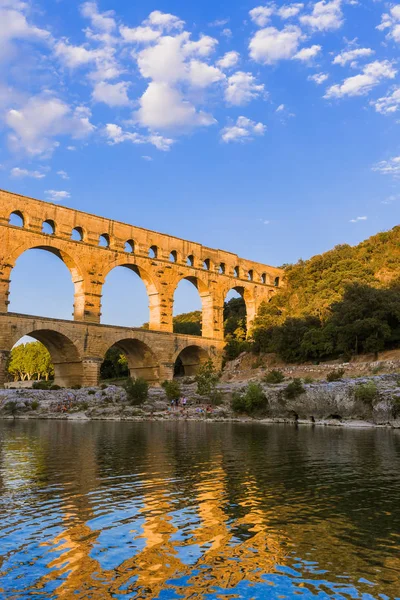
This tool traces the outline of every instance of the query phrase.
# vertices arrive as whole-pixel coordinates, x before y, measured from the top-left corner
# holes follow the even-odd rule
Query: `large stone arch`
[[[194,376],[198,371],[199,367],[207,361],[210,357],[209,353],[201,345],[191,344],[175,352],[173,359],[174,369],[174,375]]]
[[[223,295],[222,304],[223,304],[228,293],[232,290],[236,291],[243,299],[245,303],[246,307],[246,318],[247,332],[249,332],[252,326],[257,310],[257,305],[255,296],[253,288],[247,287],[245,284],[239,283],[235,285],[226,286],[223,291]]]
[[[33,328],[23,332],[20,330],[15,334],[11,340],[10,350],[23,336],[29,336],[42,343],[50,353],[55,372],[54,383],[64,387],[70,387],[76,385],[82,385],[83,379],[83,368],[81,352],[77,344],[64,334],[54,329],[38,327],[38,329]]]
[[[145,286],[149,302],[149,330],[163,330],[162,321],[162,309],[163,311],[162,295],[159,288],[159,284],[156,277],[147,266],[143,266],[140,260],[135,258],[131,261],[125,257],[113,262],[106,267],[103,273],[104,275],[104,280],[103,285],[108,275],[117,267],[124,267],[134,272],[143,282]]]
[[[9,273],[6,305],[8,306],[8,296],[9,296],[12,271],[15,267],[18,259],[25,253],[31,250],[44,250],[58,257],[66,266],[70,273],[74,289],[73,315],[75,320],[84,320],[85,306],[85,295],[87,291],[87,276],[78,258],[72,255],[70,251],[66,252],[63,248],[63,243],[49,236],[49,244],[27,243],[19,246],[13,251],[11,256],[5,262],[5,266]]]
[[[148,344],[137,338],[124,338],[115,340],[106,351],[110,348],[115,347],[119,348],[125,355],[127,359],[130,377],[134,379],[139,378],[143,378],[151,384],[158,384],[160,379],[160,361],[153,349]]]
[[[175,281],[172,294],[172,299],[179,284],[182,280],[186,280],[193,284],[196,289],[198,290],[202,306],[202,337],[213,338],[215,335],[216,325],[214,311],[214,297],[212,289],[209,287],[208,282],[197,276],[185,275]]]

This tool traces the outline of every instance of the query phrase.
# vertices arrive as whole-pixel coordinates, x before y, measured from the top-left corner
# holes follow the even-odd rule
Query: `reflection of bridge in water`
[[[67,386],[75,384],[92,385],[98,383],[100,365],[107,350],[115,344],[127,355],[131,375],[141,375],[153,383],[172,378],[175,361],[180,359],[186,374],[192,374],[209,355],[218,365],[223,347],[223,306],[227,293],[234,288],[245,300],[248,330],[261,303],[269,300],[281,285],[283,272],[279,269],[243,259],[232,253],[205,247],[200,244],[0,190],[0,384],[5,383],[5,365],[12,346],[24,335],[30,335],[43,343],[48,348],[55,366],[57,383]],[[74,286],[73,321],[68,321],[8,313],[10,286],[12,271],[19,257],[29,249],[43,249],[59,257],[69,269]],[[149,300],[149,330],[100,325],[102,289],[108,274],[119,265],[136,272],[145,284]],[[202,304],[202,337],[173,334],[173,303],[174,293],[181,279],[189,280],[198,290]]]

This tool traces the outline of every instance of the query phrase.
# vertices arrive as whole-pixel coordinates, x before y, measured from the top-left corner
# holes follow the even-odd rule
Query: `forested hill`
[[[273,299],[271,309],[278,309],[283,319],[288,316],[295,317],[300,317],[308,315],[315,315],[323,320],[327,316],[330,306],[342,298],[344,290],[348,284],[358,282],[374,287],[383,287],[396,280],[400,279],[400,226],[396,226],[392,230],[375,235],[356,246],[343,245],[337,246],[332,250],[305,261],[301,260],[296,264],[286,267],[286,275],[287,288]]]

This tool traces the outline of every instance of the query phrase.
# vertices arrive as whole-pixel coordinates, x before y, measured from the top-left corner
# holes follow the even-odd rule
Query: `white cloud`
[[[41,179],[45,177],[44,173],[36,170],[32,171],[26,169],[22,169],[18,167],[15,167],[11,169],[11,176],[20,178],[29,177],[37,179]]]
[[[367,220],[367,216],[359,216],[355,218],[350,220],[351,223],[356,223],[361,221],[365,221]]]
[[[252,59],[263,64],[272,64],[283,59],[291,59],[296,54],[300,42],[303,38],[303,34],[298,26],[286,26],[283,30],[279,30],[274,27],[268,27],[257,31],[249,43],[250,55]]]
[[[90,111],[84,107],[78,107],[74,109],[55,96],[32,96],[21,109],[12,109],[7,112],[5,118],[6,125],[12,130],[8,137],[11,146],[15,149],[24,149],[28,154],[37,155],[51,152],[59,143],[53,139],[61,135],[68,135],[76,139],[87,137],[95,128],[90,122]]]
[[[96,29],[104,32],[109,33],[116,29],[116,25],[114,17],[114,11],[108,11],[103,13],[99,13],[97,3],[89,1],[83,3],[81,7],[81,11],[83,16],[90,19],[92,26]]]
[[[59,175],[62,179],[67,180],[69,179],[69,177],[66,171],[62,170],[58,170],[60,171],[57,171],[57,175]]]
[[[400,177],[400,156],[392,158],[388,160],[381,161],[372,167],[372,171],[378,172],[384,175],[390,175],[396,177]]]
[[[156,10],[151,13],[145,23],[151,26],[158,27],[163,30],[170,31],[176,29],[180,30],[184,27],[184,22],[174,15]]]
[[[128,106],[130,102],[127,92],[129,86],[129,82],[121,82],[113,84],[102,81],[97,83],[96,82],[92,95],[93,101],[104,103],[111,107]]]
[[[212,84],[225,78],[225,75],[217,68],[206,63],[196,60],[191,60],[189,67],[189,74],[188,78],[190,82],[194,87],[203,88],[207,87]]]
[[[45,42],[50,40],[51,36],[48,31],[39,28],[29,23],[26,15],[27,4],[16,0],[15,2],[0,2],[0,61],[8,60],[17,46],[12,43],[18,40],[28,40],[32,42]]]
[[[311,45],[313,46],[307,48],[303,48],[295,54],[293,58],[299,60],[303,62],[309,62],[319,54],[321,50],[322,49],[320,45]]]
[[[117,77],[121,74],[121,69],[118,64],[115,57],[115,48],[105,45],[101,47],[94,49],[83,46],[76,46],[72,45],[65,39],[58,41],[54,46],[54,54],[60,61],[63,65],[70,69],[74,69],[86,66],[91,68],[95,67],[94,71],[90,73],[89,78],[96,80],[100,80],[113,79]]]
[[[153,145],[158,149],[162,151],[168,151],[174,142],[175,140],[155,134],[143,135],[136,132],[131,132],[123,131],[121,127],[115,124],[107,124],[105,128],[104,133],[110,145],[114,145],[128,141],[135,144],[146,144],[148,143]]]
[[[355,96],[367,94],[371,89],[379,84],[383,79],[393,79],[397,72],[390,61],[386,60],[382,61],[375,61],[365,66],[360,74],[345,79],[342,84],[335,84],[328,89],[324,97],[327,98],[340,98],[346,96]]]
[[[294,4],[284,5],[277,10],[277,14],[283,19],[286,19],[291,18],[298,15],[300,11],[304,8],[304,4],[302,3],[292,3]]]
[[[358,48],[353,50],[345,51],[341,52],[340,54],[336,55],[333,61],[332,60],[333,64],[337,64],[341,66],[344,66],[349,63],[351,67],[356,67],[358,63],[358,59],[363,58],[369,57],[375,53],[371,48]]]
[[[393,39],[395,42],[400,43],[400,4],[392,5],[389,13],[382,14],[382,19],[381,24],[376,28],[382,31],[386,29],[389,29],[387,36],[389,39]]]
[[[46,190],[45,193],[48,197],[48,199],[54,202],[57,202],[71,197],[70,193],[68,191],[58,190]]]
[[[242,106],[249,103],[252,100],[258,97],[264,90],[264,84],[256,84],[256,79],[252,74],[241,71],[237,71],[227,79],[227,87],[225,91],[225,98],[228,104],[238,106]]]
[[[318,73],[316,74],[310,75],[308,78],[308,80],[313,81],[318,85],[320,85],[326,81],[329,77],[329,75],[325,73]]]
[[[192,103],[182,97],[181,93],[166,82],[160,82],[155,81],[151,82],[139,101],[140,107],[135,116],[138,122],[143,126],[147,127],[152,130],[165,129],[187,129],[199,126],[208,126],[215,123],[215,119],[209,114],[202,111],[198,111]]]
[[[192,55],[202,57],[206,57],[214,52],[215,48],[218,44],[218,40],[209,36],[205,35],[201,35],[198,41],[187,40],[183,47],[183,50],[186,55]]]
[[[277,108],[275,112],[281,112],[285,110],[285,106],[284,104],[280,104]]]
[[[142,159],[151,162],[149,161],[153,161],[153,158],[150,156],[146,155],[142,155]]]
[[[271,16],[275,13],[276,8],[273,4],[268,6],[260,6],[256,7],[249,11],[250,18],[257,26],[264,27],[270,20]]]
[[[211,21],[208,25],[211,27],[222,27],[228,23],[229,22],[229,18],[224,18],[226,19],[217,19],[212,22]]]
[[[216,65],[222,69],[228,69],[233,67],[238,63],[240,56],[238,52],[236,51],[230,51],[225,53],[223,57],[217,61]]]
[[[67,145],[67,150],[70,151],[75,151],[76,149],[76,147],[71,145],[69,145],[68,147]]]
[[[341,8],[342,0],[322,0],[315,3],[312,12],[308,15],[304,15],[300,17],[300,22],[316,31],[330,31],[338,29],[343,25],[343,16]]]
[[[121,35],[126,42],[130,42],[145,43],[153,42],[160,38],[162,34],[160,30],[156,30],[148,26],[139,26],[135,28],[130,28],[125,26],[121,26],[120,31]]]
[[[400,108],[400,88],[399,86],[385,96],[377,100],[370,103],[375,106],[376,111],[380,113],[385,115],[389,115],[397,112]]]
[[[97,55],[97,51],[85,48],[84,46],[74,46],[69,44],[67,40],[60,40],[55,45],[54,50],[55,56],[59,58],[63,63],[66,66],[72,69],[95,62]]]
[[[228,39],[232,37],[232,33],[231,29],[227,28],[224,28],[221,33],[221,35]]]
[[[225,143],[250,141],[256,136],[263,136],[266,130],[266,126],[260,122],[258,123],[243,116],[239,116],[235,124],[229,125],[222,129],[221,134],[221,138]]]

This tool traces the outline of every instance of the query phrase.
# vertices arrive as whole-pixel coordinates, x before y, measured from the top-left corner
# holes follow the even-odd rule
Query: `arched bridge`
[[[13,345],[24,335],[31,335],[46,345],[56,366],[56,376],[63,385],[74,383],[95,384],[98,380],[100,363],[108,347],[117,344],[127,356],[131,372],[154,382],[172,377],[174,362],[179,355],[186,372],[191,374],[206,356],[211,356],[218,364],[223,347],[223,308],[226,295],[232,288],[241,294],[246,304],[248,328],[250,327],[261,302],[268,301],[283,283],[283,270],[244,259],[232,253],[206,247],[193,242],[0,190],[0,349],[1,355],[0,384],[4,382],[6,359]],[[59,257],[69,269],[74,286],[73,322],[9,313],[8,308],[12,271],[18,258],[26,251],[35,248],[49,251]],[[148,293],[150,317],[148,330],[100,325],[102,289],[107,275],[118,265],[132,270],[143,280]],[[173,334],[173,299],[175,290],[182,278],[189,281],[198,289],[202,303],[202,337]]]

